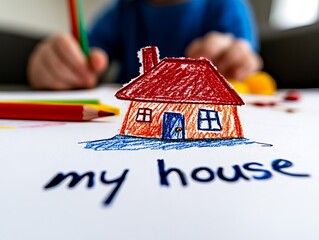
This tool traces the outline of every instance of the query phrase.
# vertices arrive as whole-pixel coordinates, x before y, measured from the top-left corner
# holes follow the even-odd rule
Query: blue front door
[[[165,112],[163,118],[162,135],[163,139],[167,140],[172,139],[176,140],[181,139],[185,139],[185,120],[183,115],[179,113],[173,113]]]

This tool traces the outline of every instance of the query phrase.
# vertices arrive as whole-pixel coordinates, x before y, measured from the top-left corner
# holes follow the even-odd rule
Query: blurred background
[[[255,13],[259,31],[260,41],[260,51],[265,63],[265,70],[275,78],[280,88],[302,88],[319,87],[319,65],[317,61],[319,54],[319,0],[250,0],[253,9]],[[41,38],[56,32],[64,32],[69,31],[68,17],[65,1],[47,0],[0,0],[0,83],[10,83],[21,82],[21,79],[25,77],[24,72],[18,71],[17,66],[22,66],[33,47]],[[112,3],[112,0],[85,0],[83,1],[87,26],[93,21],[93,16],[103,8]],[[14,48],[14,54],[11,52]]]

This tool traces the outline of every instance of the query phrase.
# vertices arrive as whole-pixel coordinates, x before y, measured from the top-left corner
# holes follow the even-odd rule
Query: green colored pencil
[[[83,7],[82,0],[78,0],[78,18],[79,22],[80,38],[80,44],[83,51],[86,56],[89,56],[90,51],[88,38],[85,26],[84,21]]]

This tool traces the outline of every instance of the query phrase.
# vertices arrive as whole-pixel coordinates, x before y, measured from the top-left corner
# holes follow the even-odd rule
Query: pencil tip
[[[114,115],[116,114],[108,112],[104,111],[99,111],[98,113],[98,117],[115,116]]]

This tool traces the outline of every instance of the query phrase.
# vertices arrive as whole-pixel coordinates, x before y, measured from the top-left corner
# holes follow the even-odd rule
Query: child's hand
[[[236,39],[230,35],[212,32],[201,38],[195,40],[190,44],[186,50],[186,55],[193,58],[200,57],[205,57],[211,60],[213,64],[217,66],[219,72],[229,79],[234,79],[241,80],[255,72],[261,69],[262,65],[262,61],[260,57],[253,51],[248,43],[244,40]]]
[[[28,77],[30,85],[34,88],[39,89],[44,89],[63,90],[83,88],[90,88],[96,86],[98,75],[108,66],[108,57],[106,53],[99,49],[92,49],[88,60],[83,53],[77,41],[72,36],[61,34],[49,38],[38,45],[30,57],[28,65]]]

